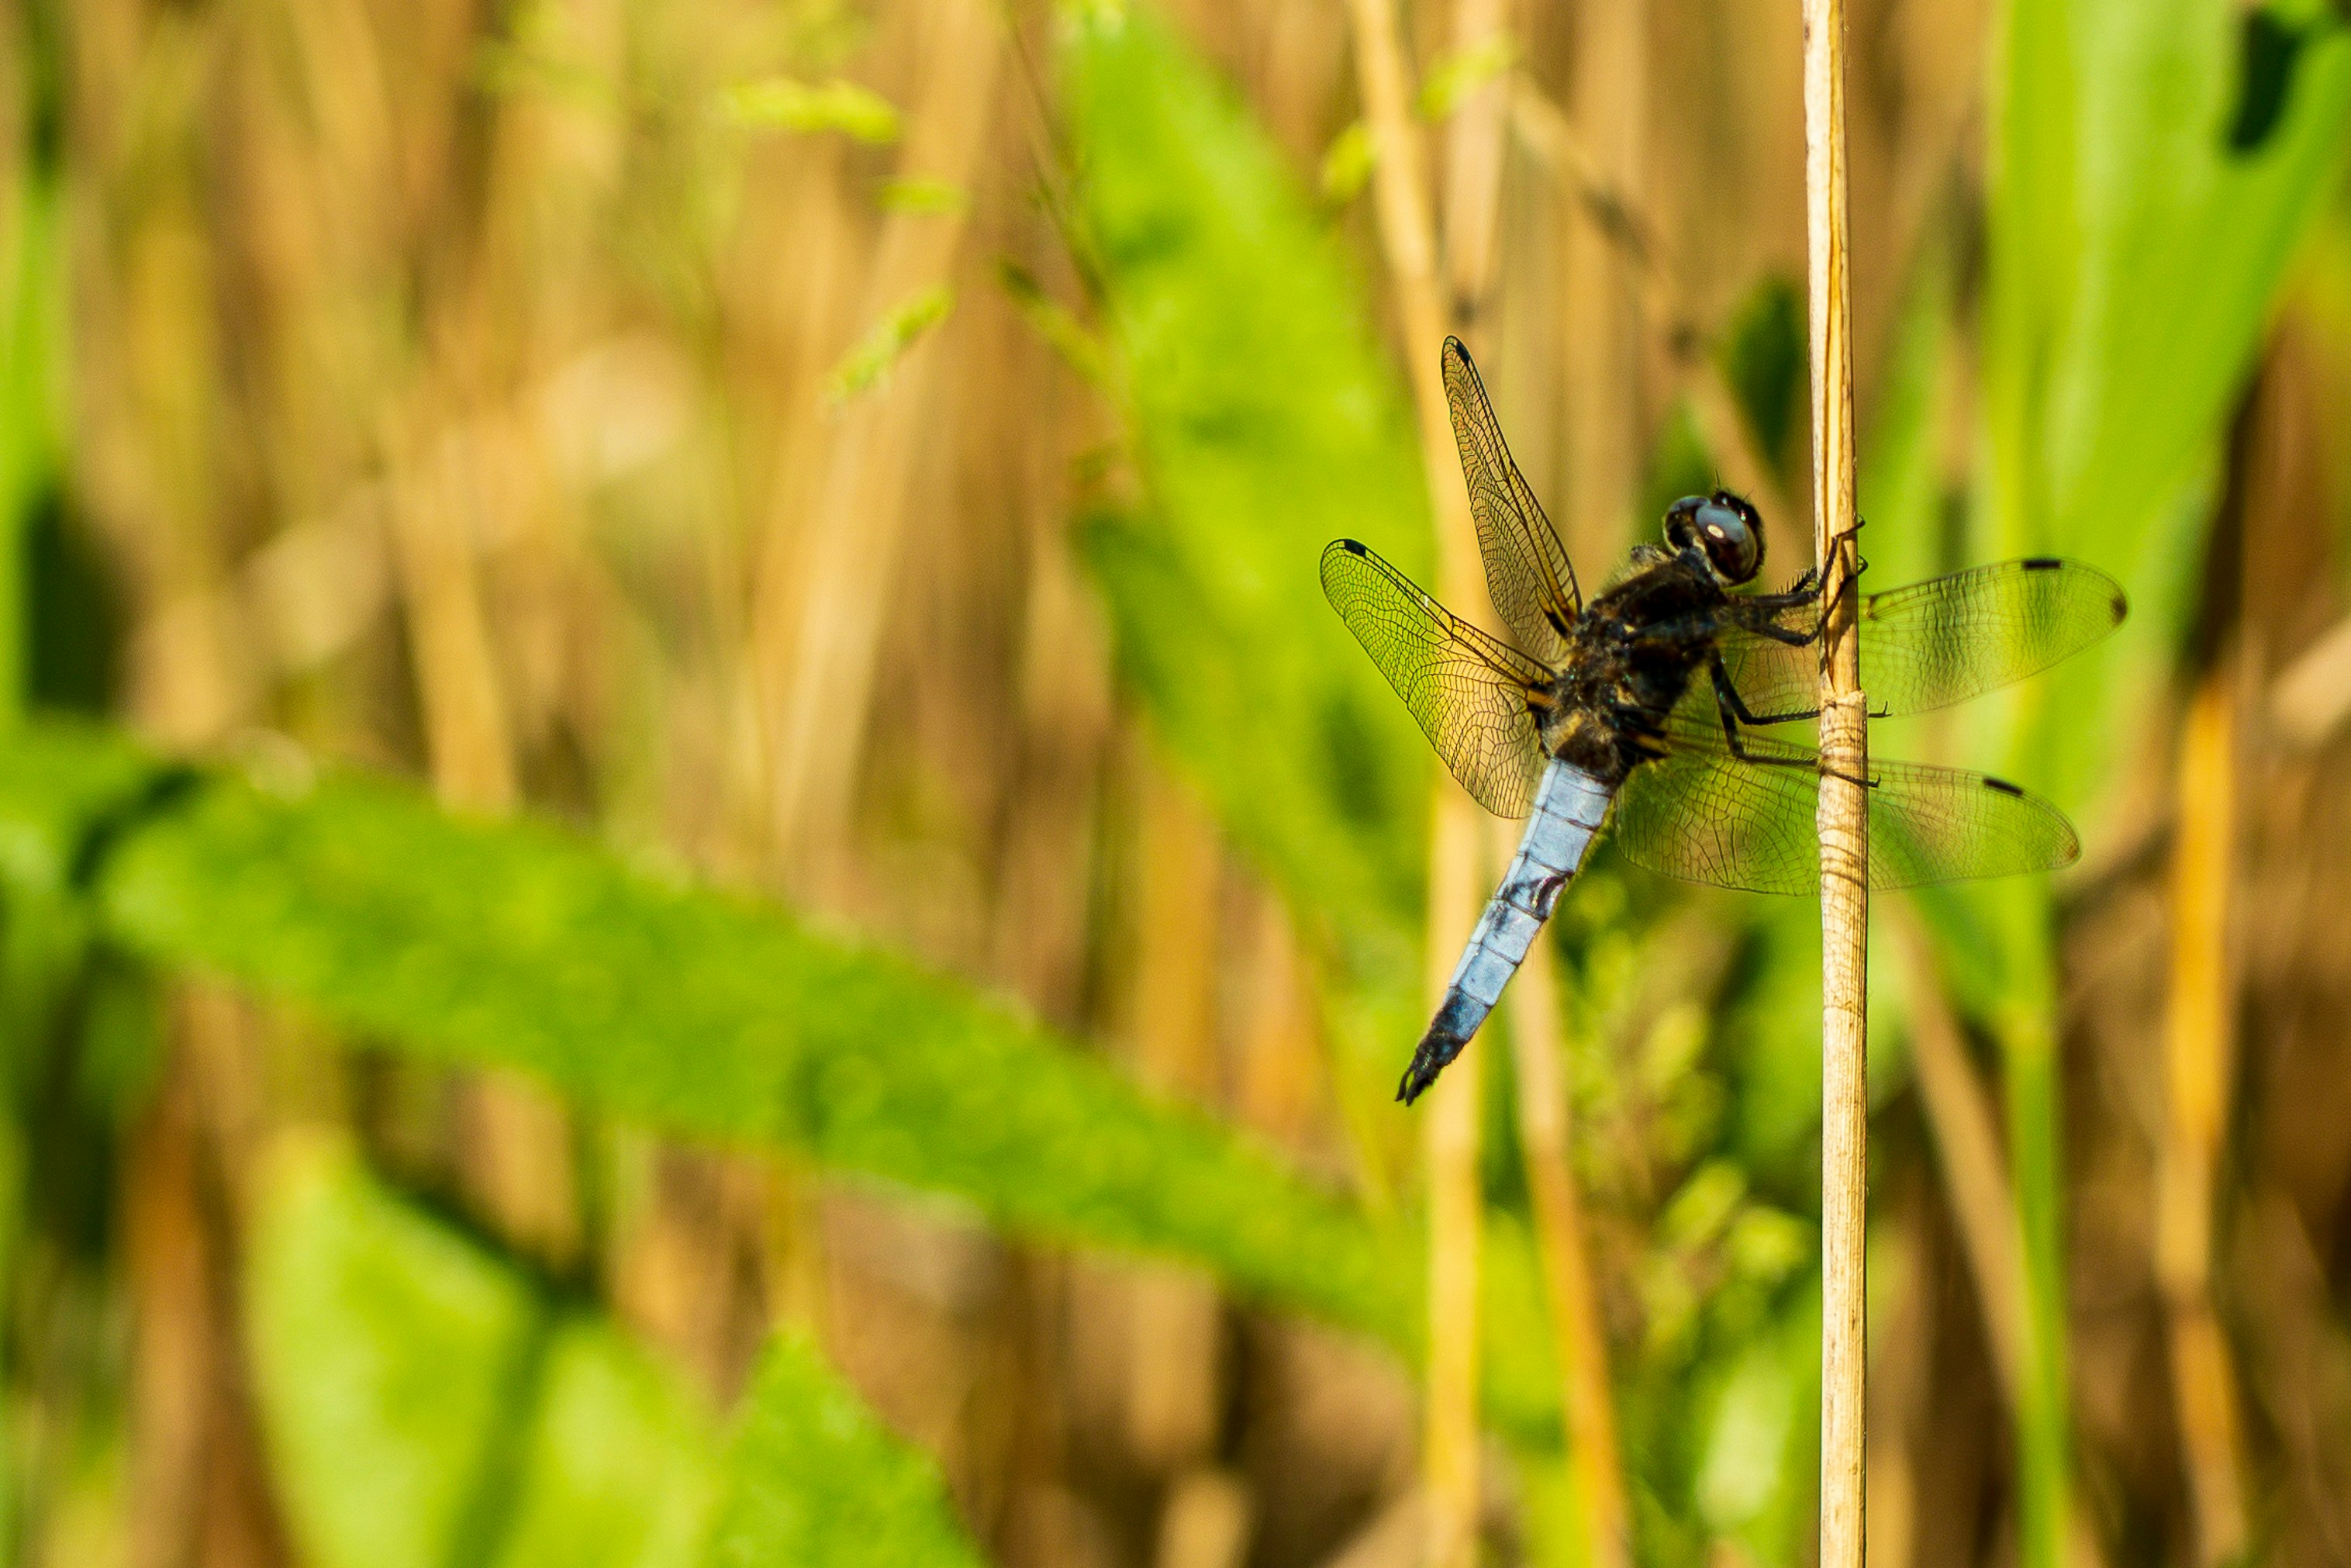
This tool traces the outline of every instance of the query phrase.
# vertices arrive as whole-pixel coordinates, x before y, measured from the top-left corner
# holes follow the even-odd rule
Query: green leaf
[[[1363,289],[1259,124],[1148,5],[1066,17],[1060,59],[1079,175],[1078,203],[1104,297],[1109,335],[1123,372],[1150,507],[1143,517],[1098,517],[1089,538],[1091,562],[1109,601],[1123,670],[1145,700],[1161,737],[1214,801],[1224,823],[1303,911],[1323,915],[1349,943],[1357,977],[1415,976],[1425,823],[1434,762],[1408,716],[1322,600],[1316,562],[1331,538],[1356,535],[1411,571],[1429,559],[1429,519],[1407,404],[1366,323]]]
[[[1416,101],[1416,113],[1429,123],[1442,123],[1452,116],[1462,100],[1513,66],[1520,56],[1517,42],[1509,33],[1498,31],[1464,48],[1448,51],[1431,62]]]
[[[555,1330],[546,1351],[536,1408],[518,1457],[517,1498],[492,1562],[500,1568],[530,1568],[551,1563],[577,1568],[677,1568],[695,1562],[720,1490],[718,1452],[708,1415],[675,1375],[604,1323],[574,1318]],[[848,1472],[833,1479],[843,1491],[858,1486],[861,1477]]]
[[[728,120],[741,127],[782,129],[797,132],[834,131],[872,145],[895,142],[902,131],[901,117],[893,104],[872,90],[838,78],[819,86],[779,78],[733,85],[720,93],[720,109]]]
[[[953,306],[953,290],[942,283],[919,291],[886,314],[831,371],[827,381],[826,400],[836,406],[856,395],[885,383],[891,370],[923,336],[945,319]]]
[[[2078,811],[2100,800],[2158,697],[2195,605],[2190,589],[2221,426],[2266,326],[2286,264],[2338,174],[2351,106],[2351,42],[2335,28],[2301,51],[2288,94],[2255,148],[2234,145],[2237,8],[2226,0],[2078,0],[2069,5],[2010,4],[1996,79],[1982,382],[1989,460],[1982,554],[2060,553],[2083,557],[2122,579],[2133,611],[2118,635],[1983,709],[1987,734],[2005,734],[2020,777]],[[1938,890],[1923,900],[1964,994],[1989,1017],[2003,1049],[2027,1301],[2024,1379],[2019,1411],[2020,1558],[2033,1568],[2051,1568],[2065,1554],[2070,1468],[2053,906],[2045,883],[2022,879],[1974,890]],[[2105,814],[2092,810],[2081,824],[2095,842]]]
[[[308,1560],[321,1568],[441,1568],[480,1534],[488,1477],[534,1364],[542,1309],[522,1279],[493,1257],[383,1193],[339,1145],[307,1142],[282,1146],[264,1168],[246,1268],[246,1317],[257,1397],[289,1524]]]
[[[727,1463],[728,1491],[705,1561],[710,1568],[762,1568],[770,1563],[859,1563],[879,1568],[973,1568],[981,1561],[956,1520],[934,1463],[885,1431],[809,1343],[788,1333],[772,1342],[747,1398]]]
[[[1359,119],[1350,122],[1330,142],[1320,163],[1318,178],[1319,190],[1325,203],[1336,208],[1352,201],[1366,184],[1376,164],[1377,150],[1366,121]]]
[[[879,193],[878,204],[885,211],[920,215],[959,215],[970,209],[970,193],[952,182],[934,178],[912,177],[887,182]]]
[[[605,1322],[559,1309],[515,1267],[381,1188],[340,1143],[300,1135],[279,1145],[264,1164],[247,1272],[247,1316],[266,1434],[289,1518],[307,1559],[323,1568],[443,1568],[450,1563],[611,1568],[854,1562],[904,1568],[977,1568],[979,1559],[959,1530],[932,1462],[889,1436],[809,1343],[780,1339],[766,1355],[730,1449],[722,1457],[709,1415],[680,1378]]]
[[[1007,1228],[1067,1241],[1179,1256],[1209,1267],[1244,1296],[1301,1308],[1405,1346],[1414,1341],[1415,1272],[1398,1243],[1203,1114],[1155,1101],[1012,1009],[886,952],[810,931],[776,909],[633,872],[575,836],[542,824],[455,819],[404,788],[334,777],[289,796],[216,777],[122,821],[89,877],[107,935],[162,965],[198,968],[312,1009],[348,1027],[453,1061],[514,1066],[611,1114],[695,1137],[800,1147],[825,1166],[962,1197]],[[0,874],[20,862],[50,876],[79,837],[68,801],[98,810],[145,792],[125,778],[121,745],[70,727],[37,726],[0,748]]]
[[[2189,585],[2208,510],[2202,500],[2223,424],[2270,318],[2284,268],[2340,170],[2351,111],[2351,38],[2333,28],[2307,44],[2273,130],[2251,153],[2231,148],[2227,133],[2239,88],[2238,8],[2228,0],[2086,0],[2068,5],[2013,5],[2009,9],[2001,109],[1996,120],[1983,385],[1991,457],[1989,554],[2054,552],[2081,556],[2122,578],[2133,605],[2121,633],[2025,695],[2019,768],[2064,804],[2086,804],[2101,791],[2145,714],[2193,603]]]

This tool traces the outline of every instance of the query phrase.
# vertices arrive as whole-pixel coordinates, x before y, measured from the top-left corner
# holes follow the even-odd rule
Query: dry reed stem
[[[1204,1465],[1188,1471],[1170,1483],[1168,1499],[1163,1510],[1154,1568],[1241,1568],[1249,1556],[1254,1504],[1247,1483],[1231,1472]]]
[[[1917,1081],[1975,1291],[2002,1397],[2011,1410],[2016,1408],[2022,1385],[2025,1303],[2022,1251],[1994,1110],[1968,1058],[1961,1025],[1943,988],[1933,942],[1907,904],[1897,906],[1893,918],[1911,982],[1906,992]]]
[[[1216,1089],[1218,923],[1222,859],[1217,831],[1203,804],[1154,759],[1144,764],[1138,924],[1144,933],[1134,976],[1134,1051],[1139,1078],[1170,1098],[1207,1102]],[[1197,1270],[1169,1265],[1136,1267],[1129,1275],[1129,1355],[1123,1401],[1128,1449],[1147,1469],[1174,1475],[1212,1458],[1220,1415],[1218,1362],[1222,1312],[1216,1283]]]
[[[1390,0],[1350,0],[1359,87],[1374,150],[1374,197],[1400,319],[1437,537],[1439,597],[1491,628],[1465,486],[1460,482],[1437,351],[1451,316],[1473,318],[1490,267],[1504,109],[1500,83],[1488,83],[1456,110],[1448,150],[1448,302],[1441,296],[1419,133],[1413,121],[1406,61]],[[1425,1125],[1430,1193],[1429,1342],[1426,1397],[1426,1561],[1442,1568],[1474,1562],[1479,1503],[1477,1330],[1479,1223],[1478,1073],[1474,1065],[1458,1069],[1434,1087]],[[1480,861],[1477,808],[1452,779],[1438,779],[1430,846],[1427,975],[1431,1002],[1442,995],[1458,949],[1478,914],[1471,875]],[[1501,27],[1501,0],[1461,0],[1455,15],[1454,43],[1475,45]]]
[[[1727,486],[1755,502],[1768,520],[1792,517],[1784,491],[1760,450],[1716,355],[1709,351],[1710,336],[1698,326],[1686,289],[1658,241],[1656,225],[1625,184],[1607,176],[1564,112],[1522,73],[1513,77],[1510,122],[1519,140],[1546,165],[1595,231],[1624,253],[1641,323],[1655,340],[1657,353],[1684,381],[1690,411]],[[1627,407],[1634,402],[1630,388],[1619,387]]]
[[[455,400],[452,375],[429,364],[419,375],[405,424],[384,434],[392,545],[414,659],[419,706],[425,718],[426,760],[435,794],[449,805],[489,815],[507,814],[520,803],[514,737],[488,619],[472,519],[479,512],[491,421],[456,419],[435,430],[430,412]],[[457,1089],[455,1156],[468,1184],[507,1242],[552,1262],[567,1261],[581,1244],[572,1169],[570,1120],[556,1097],[517,1073],[466,1074]]]
[[[1612,1398],[1605,1335],[1590,1272],[1579,1197],[1570,1157],[1569,1092],[1562,1071],[1556,955],[1547,942],[1537,942],[1508,994],[1509,1021],[1518,1080],[1520,1130],[1534,1211],[1539,1253],[1551,1299],[1552,1326],[1561,1364],[1571,1479],[1585,1521],[1590,1568],[1628,1568],[1631,1559],[1626,1508]]]
[[[1845,34],[1844,0],[1802,0],[1815,554],[1830,601],[1822,641],[1820,832],[1823,915],[1823,1350],[1820,1568],[1859,1568],[1865,1552],[1865,1211],[1867,1084],[1865,992],[1867,896],[1866,711],[1860,691],[1848,185],[1844,97]]]
[[[1933,941],[1912,908],[1899,904],[1892,918],[1912,982],[1905,994],[1917,1082],[1991,1354],[2001,1400],[2012,1415],[2020,1406],[2027,1318],[2022,1243],[1991,1097],[1969,1061],[1960,1022],[1944,988]],[[2077,1510],[2068,1517],[2064,1560],[2074,1568],[2100,1568],[2105,1556],[2085,1516]]]
[[[853,398],[839,416],[816,506],[799,538],[796,568],[766,584],[761,663],[772,706],[769,751],[776,844],[785,865],[823,885],[836,866],[865,741],[875,674],[914,459],[919,453],[935,343],[909,348],[888,385]],[[998,16],[980,0],[933,0],[926,73],[898,170],[900,178],[936,180],[968,190],[982,156],[1002,45]],[[950,274],[966,225],[960,213],[897,212],[885,219],[863,297],[860,330]],[[790,645],[783,649],[781,600],[792,604]]]
[[[2351,718],[2351,618],[2345,619],[2319,637],[2278,674],[2269,691],[2270,716],[2285,739],[2301,748],[2314,750],[2325,743],[2346,718]]]
[[[1646,447],[1642,428],[1642,268],[1627,264],[1625,241],[1597,224],[1569,225],[1562,247],[1562,348],[1568,369],[1562,390],[1564,420],[1563,507],[1572,553],[1612,559],[1624,549]],[[1646,115],[1647,0],[1614,0],[1575,8],[1568,129],[1605,188],[1619,193],[1640,188]]]
[[[2236,1379],[2226,1342],[2213,1311],[2210,1271],[2213,1179],[2228,1115],[2233,1055],[2231,929],[2236,807],[2233,675],[2225,658],[2204,675],[2189,708],[2179,743],[2178,827],[2170,878],[2171,948],[2166,1023],[2168,1112],[2156,1171],[2156,1264],[2169,1330],[2170,1366],[2199,1563],[2212,1566],[2237,1558],[2246,1543]]]

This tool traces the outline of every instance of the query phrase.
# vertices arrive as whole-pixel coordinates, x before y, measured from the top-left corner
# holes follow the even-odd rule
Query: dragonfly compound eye
[[[1742,584],[1754,579],[1762,565],[1763,543],[1761,517],[1750,503],[1729,493],[1719,491],[1692,509],[1689,528],[1719,573],[1730,584]]]

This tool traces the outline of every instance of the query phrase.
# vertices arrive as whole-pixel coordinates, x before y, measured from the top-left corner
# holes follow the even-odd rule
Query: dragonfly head
[[[1753,580],[1761,570],[1764,549],[1762,521],[1756,508],[1746,500],[1724,489],[1707,497],[1686,497],[1674,503],[1667,512],[1664,532],[1667,543],[1677,550],[1699,549],[1714,573],[1729,586],[1740,586]]]

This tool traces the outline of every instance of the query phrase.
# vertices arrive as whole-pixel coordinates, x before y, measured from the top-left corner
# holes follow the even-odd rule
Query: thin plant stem
[[[2005,1171],[1995,1108],[1968,1059],[1961,1023],[1945,989],[1932,940],[1913,909],[1897,906],[1893,923],[1904,954],[1907,982],[1905,991],[1915,1077],[1978,1302],[2003,1400],[2013,1410],[2020,1397],[2025,1316],[2023,1270],[2012,1195]]]
[[[1519,1126],[1561,1366],[1571,1475],[1585,1530],[1589,1568],[1630,1568],[1630,1542],[1604,1335],[1588,1262],[1580,1200],[1571,1160],[1570,1101],[1562,1070],[1557,957],[1548,942],[1537,942],[1507,996],[1518,1091]]]
[[[1632,193],[1607,178],[1565,114],[1523,71],[1511,78],[1510,123],[1519,140],[1554,176],[1565,195],[1623,253],[1643,326],[1655,340],[1656,351],[1681,380],[1692,414],[1726,484],[1758,505],[1768,520],[1793,515],[1738,404],[1707,329],[1700,327],[1686,285],[1658,239],[1656,222]]]
[[[907,350],[892,385],[846,399],[831,438],[822,482],[803,532],[772,561],[758,617],[767,683],[774,841],[788,871],[808,894],[831,892],[864,755],[889,589],[904,530],[905,497],[922,444],[933,358],[919,342]],[[901,155],[899,174],[968,188],[981,164],[1004,46],[997,11],[974,0],[931,0],[932,67]],[[950,277],[967,224],[963,214],[901,212],[885,219],[871,261],[860,318],[862,330]]]
[[[1905,996],[1916,1077],[1990,1348],[2002,1403],[2012,1415],[2028,1408],[2027,1369],[2036,1353],[2019,1207],[2002,1160],[1997,1116],[1989,1092],[1968,1060],[1962,1025],[1949,998],[1932,940],[1915,911],[1906,906],[1896,911],[1894,929],[1903,951],[1908,979]],[[2071,1513],[2050,1542],[2066,1568],[2098,1568],[2105,1559],[2099,1543],[2079,1514]]]
[[[1390,0],[1350,0],[1359,87],[1374,150],[1374,197],[1405,348],[1437,538],[1439,595],[1462,612],[1489,625],[1467,494],[1459,479],[1437,350],[1448,324],[1469,328],[1491,271],[1505,103],[1501,83],[1489,83],[1457,109],[1447,145],[1447,270],[1441,285],[1419,133],[1413,120],[1407,65]],[[1436,1084],[1424,1127],[1430,1193],[1429,1333],[1425,1418],[1426,1561],[1441,1568],[1474,1562],[1479,1496],[1477,1407],[1479,1192],[1478,1075],[1471,1064]],[[1457,949],[1478,913],[1472,876],[1480,861],[1477,808],[1451,779],[1442,779],[1435,800],[1428,882],[1428,980],[1432,999],[1442,994]],[[1456,46],[1480,42],[1502,27],[1503,0],[1459,0],[1454,29]]]
[[[2234,685],[2228,660],[2207,672],[2189,707],[2179,745],[2178,826],[2171,871],[2171,956],[2166,1023],[2168,1112],[2156,1172],[2156,1268],[2168,1322],[2171,1374],[2199,1563],[2211,1565],[2237,1559],[2247,1543],[2236,1383],[2226,1341],[2213,1310],[2210,1271],[2214,1177],[2228,1113],[2232,1048],[2229,929],[2236,810]]]
[[[1865,995],[1867,903],[1866,710],[1860,690],[1847,152],[1844,95],[1845,41],[1844,0],[1802,0],[1815,559],[1821,562],[1829,607],[1822,640],[1820,832],[1823,911],[1823,1328],[1820,1568],[1860,1568],[1865,1552],[1865,1211],[1867,1083]]]

